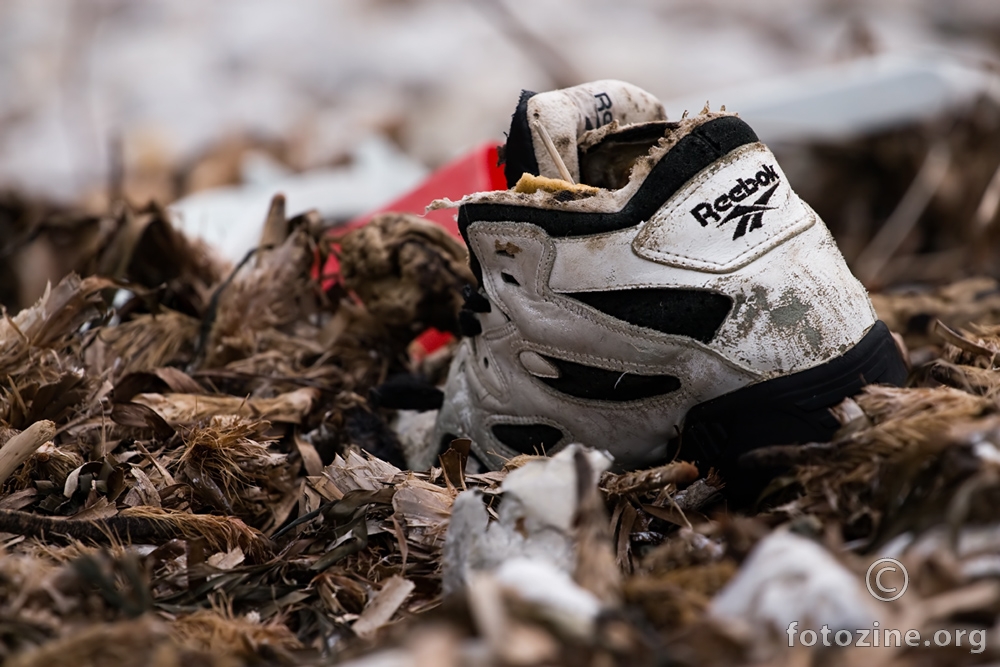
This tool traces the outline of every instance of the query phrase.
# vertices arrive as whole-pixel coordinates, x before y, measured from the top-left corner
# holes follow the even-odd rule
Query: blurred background
[[[80,271],[109,236],[100,223],[122,199],[135,208],[167,204],[175,223],[235,261],[256,242],[272,193],[285,192],[290,216],[314,207],[330,225],[367,211],[410,189],[432,170],[485,141],[501,142],[521,88],[539,91],[600,78],[619,78],[638,84],[664,100],[671,118],[724,104],[747,119],[776,151],[796,189],[826,219],[856,273],[872,288],[947,281],[973,273],[997,274],[995,226],[1000,195],[1000,66],[1000,3],[990,0],[620,0],[613,3],[594,0],[210,0],[0,0],[0,302],[14,311],[36,299],[46,283],[71,270]]]

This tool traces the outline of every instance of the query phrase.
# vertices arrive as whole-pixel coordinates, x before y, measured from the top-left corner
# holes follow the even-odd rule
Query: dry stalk
[[[14,436],[0,448],[0,485],[25,461],[42,445],[54,436],[56,428],[52,421],[44,420],[32,424],[29,428]]]

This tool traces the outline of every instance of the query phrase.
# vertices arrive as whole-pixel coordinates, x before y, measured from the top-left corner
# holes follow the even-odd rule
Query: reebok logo
[[[734,187],[711,202],[702,202],[689,211],[704,228],[711,220],[721,227],[730,221],[737,220],[733,241],[749,232],[762,227],[763,212],[775,208],[766,205],[778,186],[780,178],[773,166],[763,166],[756,174],[748,178],[738,178]],[[772,185],[751,203],[747,205],[739,203],[768,185]]]

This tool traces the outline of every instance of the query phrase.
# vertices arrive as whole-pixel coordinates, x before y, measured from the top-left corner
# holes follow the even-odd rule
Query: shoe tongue
[[[667,119],[662,105],[654,96],[634,85],[615,80],[603,80],[540,94],[522,91],[518,106],[513,116],[505,153],[506,158],[505,171],[508,187],[513,187],[524,172],[551,178],[566,178],[551,152],[557,153],[573,182],[579,182],[580,176],[577,146],[579,137],[584,133],[615,121],[622,125]],[[551,140],[551,148],[545,136]]]

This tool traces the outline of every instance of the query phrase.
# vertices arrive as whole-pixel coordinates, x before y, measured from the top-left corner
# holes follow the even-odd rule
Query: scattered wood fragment
[[[414,583],[397,575],[394,575],[387,580],[365,608],[361,615],[352,627],[358,636],[366,639],[371,637],[386,624],[390,621],[407,597],[411,594],[415,587]]]
[[[53,422],[45,420],[33,424],[25,430],[12,437],[0,447],[0,485],[26,460],[40,447],[54,436],[56,428]]]
[[[610,496],[618,496],[633,493],[641,493],[665,487],[670,484],[679,485],[685,485],[694,482],[699,476],[697,467],[687,461],[677,461],[666,465],[646,470],[618,474],[606,473],[601,481],[601,488]]]

